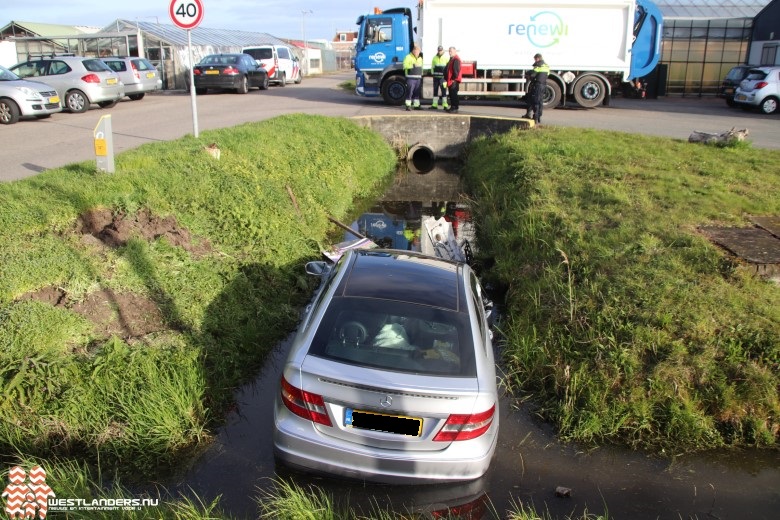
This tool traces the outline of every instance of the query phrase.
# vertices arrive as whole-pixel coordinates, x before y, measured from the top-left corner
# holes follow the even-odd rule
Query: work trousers
[[[417,108],[420,107],[422,81],[422,77],[406,77],[407,87],[407,95],[405,103],[407,107],[413,106]]]
[[[450,108],[450,110],[459,110],[459,101],[458,97],[459,89],[459,81],[453,81],[448,87],[448,93]]]
[[[446,83],[443,77],[435,76],[433,78],[433,85],[432,106],[438,106],[439,102],[443,100],[443,105],[446,109],[447,105],[447,90]]]

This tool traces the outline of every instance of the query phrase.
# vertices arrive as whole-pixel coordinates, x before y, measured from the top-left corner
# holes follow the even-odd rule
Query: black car
[[[208,89],[234,89],[237,93],[246,94],[250,88],[256,87],[262,90],[268,89],[269,78],[267,73],[249,54],[237,53],[235,54],[222,54],[206,55],[193,69],[195,94],[206,94]]]
[[[757,67],[754,65],[738,65],[731,69],[723,80],[717,96],[725,98],[726,102],[729,106],[735,106],[734,99],[735,90],[740,84],[742,80],[746,78],[750,70],[751,69]]]

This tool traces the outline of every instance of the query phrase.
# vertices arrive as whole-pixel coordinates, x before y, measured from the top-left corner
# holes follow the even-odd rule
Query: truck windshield
[[[383,17],[381,18],[373,18],[368,20],[365,32],[365,37],[364,44],[366,45],[390,41],[392,40],[392,19]]]

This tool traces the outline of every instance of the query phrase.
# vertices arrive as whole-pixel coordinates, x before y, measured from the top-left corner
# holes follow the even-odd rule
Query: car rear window
[[[730,70],[726,77],[726,79],[734,81],[738,81],[744,78],[747,71],[746,67],[735,67]]]
[[[256,60],[271,59],[273,58],[273,52],[271,48],[258,48],[254,49],[248,49],[244,50],[244,53],[248,54]]]
[[[766,79],[767,75],[767,73],[761,70],[756,69],[752,70],[751,70],[746,78],[748,80],[761,80]]]
[[[145,59],[133,59],[133,63],[138,71],[145,71],[154,70],[155,68],[150,62]]]
[[[102,60],[96,59],[86,59],[82,61],[82,62],[86,70],[92,72],[99,72],[112,71]]]
[[[385,300],[347,297],[335,297],[331,301],[328,309],[316,332],[308,354],[354,366],[367,367],[407,373],[448,376],[474,377],[476,373],[476,366],[472,331],[467,314],[434,307]]]
[[[126,65],[123,61],[119,60],[111,60],[105,62],[111,69],[117,72],[123,72],[127,70],[127,66]]]

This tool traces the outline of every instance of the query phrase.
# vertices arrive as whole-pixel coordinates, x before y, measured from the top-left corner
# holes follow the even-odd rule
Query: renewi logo
[[[513,24],[508,24],[508,35],[515,35],[527,38],[532,45],[538,48],[548,48],[560,43],[561,37],[568,36],[569,27],[557,13],[550,11],[542,11],[530,17],[529,23]]]

